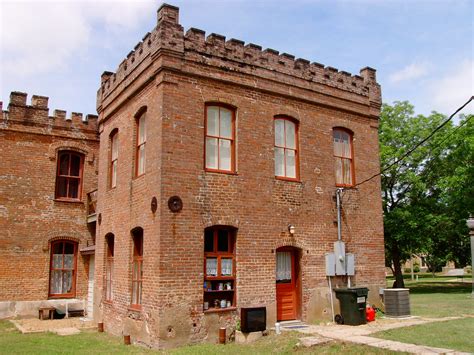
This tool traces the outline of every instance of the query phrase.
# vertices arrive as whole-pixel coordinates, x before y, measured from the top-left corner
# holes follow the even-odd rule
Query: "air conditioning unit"
[[[390,317],[406,317],[411,315],[410,310],[409,289],[405,288],[392,288],[390,289],[384,289],[385,316]]]

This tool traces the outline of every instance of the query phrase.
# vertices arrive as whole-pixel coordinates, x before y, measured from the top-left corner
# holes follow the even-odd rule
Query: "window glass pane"
[[[217,276],[217,258],[206,258],[206,275],[209,276]]]
[[[206,167],[208,168],[217,169],[218,167],[218,156],[217,143],[219,141],[215,138],[206,138]]]
[[[205,231],[205,252],[213,252],[214,250],[214,238],[213,231],[208,229],[208,230]]]
[[[63,271],[62,290],[61,294],[62,293],[68,293],[72,292],[73,276],[73,272],[71,271]]]
[[[137,304],[141,304],[142,296],[142,284],[140,281],[137,286]]]
[[[61,254],[54,254],[53,256],[52,267],[55,269],[59,269],[63,267],[63,255]]]
[[[117,161],[114,161],[112,165],[111,180],[111,186],[114,187],[116,186],[117,174]]]
[[[285,120],[285,124],[286,144],[286,148],[289,148],[296,149],[296,142],[295,135],[296,137],[295,123],[287,120]]]
[[[335,161],[335,167],[336,183],[338,184],[342,184],[343,182],[342,166],[342,162],[341,158],[336,158]]]
[[[135,234],[133,238],[134,244],[134,255],[137,256],[142,256],[143,254],[143,236],[141,232],[137,232],[137,234]]]
[[[64,244],[65,243],[59,242],[53,244],[53,254],[63,254],[63,250]]]
[[[63,177],[58,177],[57,180],[57,190],[56,197],[67,197],[67,178]]]
[[[291,281],[292,276],[291,261],[291,253],[289,252],[277,252],[276,257],[277,255],[276,276],[276,280],[281,282],[285,282]]]
[[[232,268],[233,260],[230,258],[222,258],[221,261],[221,276],[231,276],[232,274]]]
[[[78,198],[79,186],[79,180],[77,179],[70,178],[68,182],[69,184],[68,198]]]
[[[65,153],[64,153],[60,155],[59,171],[59,175],[69,175],[69,154]]]
[[[284,136],[284,120],[280,119],[276,119],[275,122],[275,145],[283,147],[285,145]]]
[[[334,141],[334,155],[339,157],[343,155],[343,145],[339,139],[335,138]]]
[[[138,304],[137,297],[137,284],[136,282],[132,282],[132,299],[131,303],[134,304]]]
[[[275,146],[275,175],[278,176],[283,176],[285,175],[284,164],[284,149],[282,148],[276,148]]]
[[[352,184],[351,167],[351,161],[348,159],[343,159],[343,163],[344,165],[343,169],[344,173],[343,180],[344,184],[348,184],[348,185]]]
[[[343,149],[342,156],[343,156],[347,158],[351,158],[351,146],[349,138],[349,136],[348,135],[347,140],[345,139],[342,145],[342,151]]]
[[[72,254],[67,254],[65,255],[64,256],[64,269],[73,269],[74,263],[74,255]]]
[[[115,134],[112,136],[112,140],[111,155],[112,160],[116,160],[118,157],[118,138],[117,134]]]
[[[62,289],[62,271],[53,271],[51,272],[50,283],[50,293],[53,294],[60,294]]]
[[[296,159],[295,152],[296,151],[287,149],[286,151],[285,149],[286,157],[286,177],[295,178],[296,178]]]
[[[231,169],[231,142],[230,140],[220,139],[219,142],[219,159],[220,157],[219,165],[219,169],[223,170],[227,170],[230,171]]]
[[[221,137],[228,138],[232,138],[232,112],[229,110],[224,108],[220,108],[220,132],[219,136]]]
[[[146,134],[145,119],[145,115],[142,115],[140,119],[139,120],[138,131],[139,129],[138,140],[138,144],[141,144],[145,142],[146,140]]]
[[[228,240],[229,232],[226,230],[218,230],[218,246],[217,251],[222,252],[228,252],[229,250],[229,245]]]
[[[209,106],[207,109],[207,130],[206,134],[209,135],[215,136],[219,136],[219,108],[214,106]]]
[[[74,244],[69,242],[65,242],[64,245],[64,254],[74,254]]]
[[[138,152],[138,167],[137,174],[139,175],[144,173],[145,171],[145,144],[144,144],[140,146]]]
[[[79,155],[71,155],[71,164],[70,175],[79,177],[80,176],[80,172],[81,158]]]

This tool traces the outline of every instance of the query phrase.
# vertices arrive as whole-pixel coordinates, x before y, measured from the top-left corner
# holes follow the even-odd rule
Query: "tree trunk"
[[[400,252],[398,246],[396,245],[392,245],[392,256],[394,267],[394,271],[395,281],[393,285],[393,288],[405,288],[403,276],[402,271],[400,256]]]

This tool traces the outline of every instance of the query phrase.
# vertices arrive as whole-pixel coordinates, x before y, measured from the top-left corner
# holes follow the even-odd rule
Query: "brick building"
[[[132,341],[162,348],[203,341],[216,341],[219,327],[234,331],[241,307],[266,307],[268,327],[278,320],[299,319],[309,322],[332,318],[325,258],[338,238],[335,189],[343,187],[341,232],[346,251],[355,255],[355,275],[349,278],[353,285],[369,287],[369,302],[377,304],[379,288],[385,285],[382,213],[379,179],[355,186],[379,171],[378,128],[381,94],[373,68],[363,68],[358,76],[280,52],[219,35],[192,28],[185,32],[179,22],[179,8],[164,4],[158,11],[157,27],[135,46],[114,73],[104,71],[97,97],[98,118],[89,115],[83,122],[79,113],[66,120],[64,112],[56,110],[53,117],[48,117],[47,98],[33,95],[31,106],[26,106],[26,94],[13,92],[0,128],[2,164],[0,168],[0,226],[6,233],[0,239],[0,305],[3,316],[18,314],[27,307],[30,313],[47,300],[93,300],[94,319],[104,323],[106,331],[119,335],[131,335]],[[346,286],[348,276],[336,276],[332,280],[334,286]],[[88,209],[97,189],[97,209]]]
[[[65,111],[55,110],[53,116],[49,116],[48,98],[32,95],[31,105],[27,105],[27,93],[12,92],[7,110],[3,111],[0,103],[2,118],[0,125],[0,228],[2,232],[0,239],[0,317],[23,316],[37,316],[39,306],[53,305],[64,310],[66,303],[72,303],[71,307],[82,309],[89,296],[89,314],[92,314],[92,299],[93,285],[88,282],[93,280],[93,266],[89,269],[89,263],[93,264],[93,249],[95,234],[94,210],[88,209],[88,194],[97,188],[99,137],[97,127],[97,116],[74,113],[67,117]],[[88,211],[91,215],[88,223],[86,218]]]
[[[369,302],[377,302],[379,289],[385,282],[382,214],[379,179],[354,187],[357,183],[379,172],[378,125],[381,96],[373,68],[364,68],[357,76],[276,51],[215,34],[206,37],[202,30],[191,28],[185,33],[179,22],[179,8],[164,4],[158,11],[158,26],[142,39],[121,63],[115,73],[104,72],[97,98],[100,136],[96,262],[95,318],[104,323],[106,330],[115,334],[130,334],[133,341],[159,347],[166,347],[202,341],[216,341],[219,326],[233,330],[241,307],[262,306],[266,308],[268,326],[277,320],[300,319],[310,322],[331,317],[330,299],[325,266],[325,254],[332,251],[337,237],[335,193],[337,187],[347,187],[343,194],[342,236],[347,252],[355,255],[355,276],[351,277],[352,284],[370,287]],[[346,285],[347,276],[334,277],[334,285]]]

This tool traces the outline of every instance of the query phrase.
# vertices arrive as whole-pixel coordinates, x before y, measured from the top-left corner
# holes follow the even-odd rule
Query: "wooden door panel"
[[[295,262],[294,251],[291,254],[291,278],[288,282],[280,283],[276,283],[277,313],[277,320],[291,320],[296,319],[296,294],[295,271]],[[277,260],[279,259],[277,255]],[[278,270],[278,264],[277,267]]]

